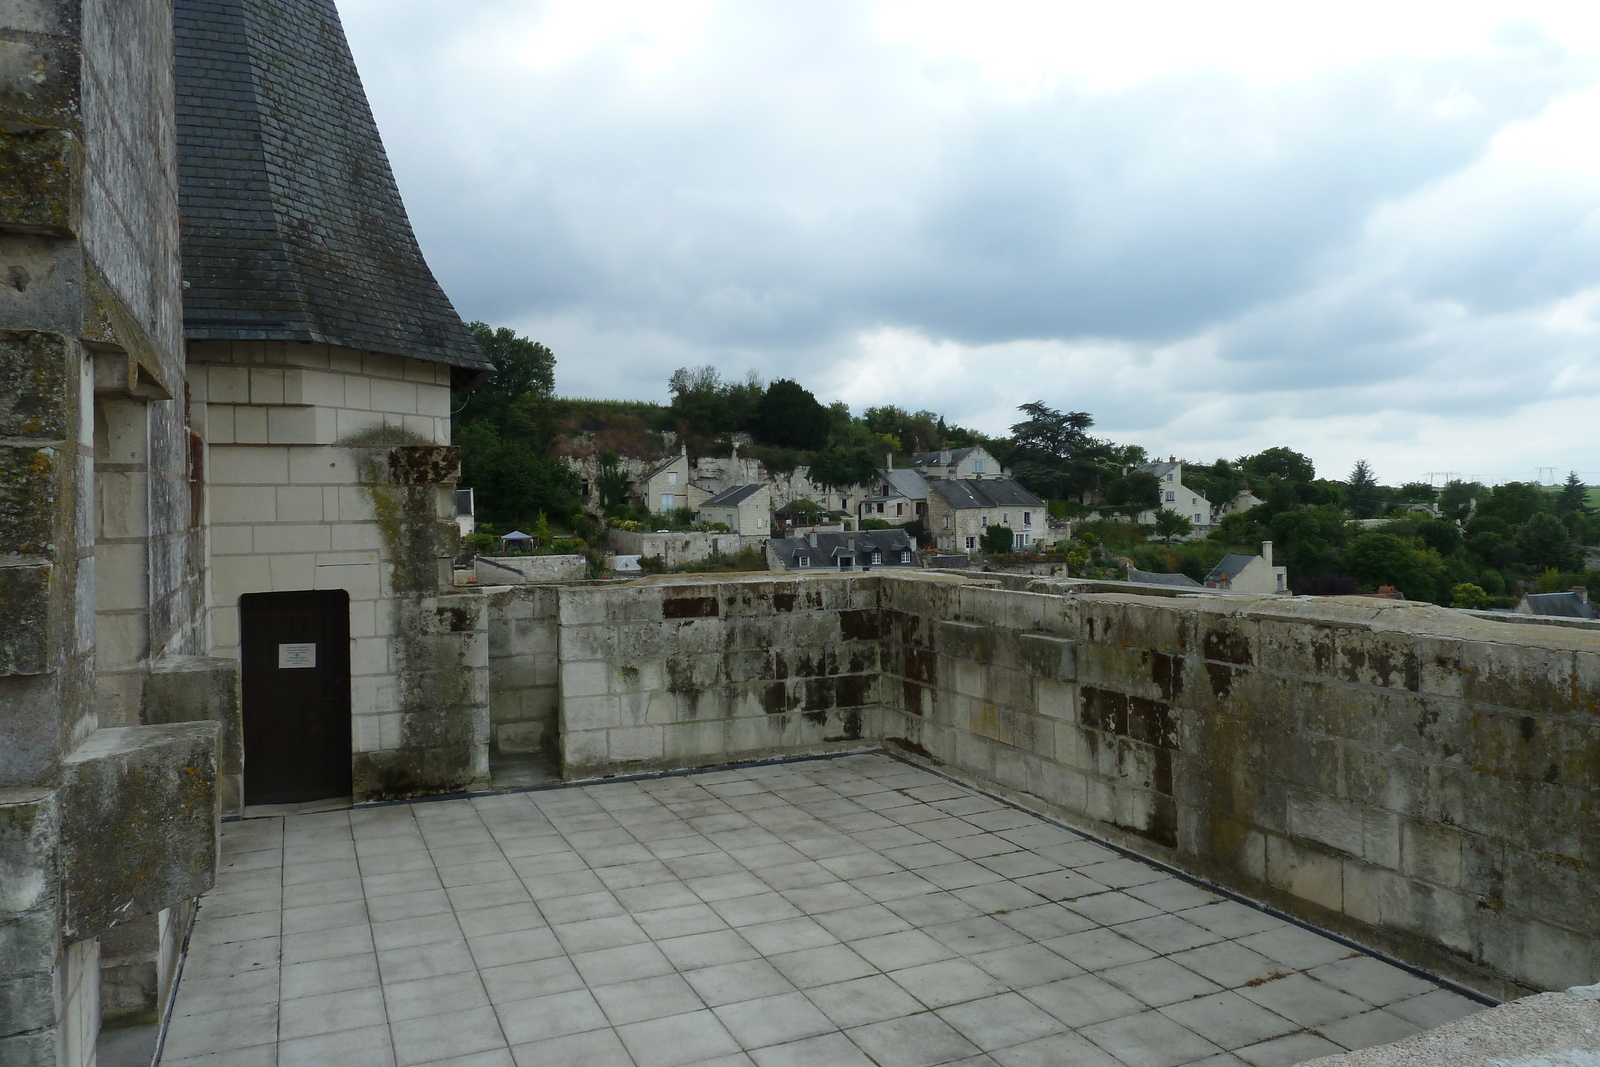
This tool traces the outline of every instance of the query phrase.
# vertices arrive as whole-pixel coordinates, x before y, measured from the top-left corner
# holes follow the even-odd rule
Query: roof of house
[[[704,502],[700,507],[735,506],[767,487],[761,483],[729,487]]]
[[[1575,591],[1529,594],[1526,598],[1532,613],[1536,615],[1589,619],[1600,618],[1594,605],[1587,602],[1587,598]]]
[[[927,482],[917,470],[903,469],[880,469],[877,473],[898,495],[915,500],[926,500]]]
[[[662,473],[667,471],[681,460],[687,462],[687,456],[681,452],[670,457],[651,470],[645,475],[643,480],[647,482]]]
[[[813,545],[809,537],[795,537],[774,539],[770,544],[786,566],[793,566],[797,556],[813,557],[817,560],[833,561],[842,555],[859,555],[876,551],[884,552],[887,565],[915,565],[919,562],[911,538],[901,529],[887,529],[856,532],[819,532],[814,535],[817,543]],[[911,551],[911,558],[907,564],[901,564],[895,552]]]
[[[1181,479],[1181,469],[1183,465],[1181,461],[1158,461],[1141,466],[1139,470],[1150,473],[1160,478],[1170,471],[1177,471]]]
[[[1045,502],[1011,479],[996,478],[976,480],[934,480],[927,483],[928,490],[941,496],[949,506],[957,510],[1014,506],[1044,508]]]
[[[406,213],[333,0],[176,0],[174,15],[176,117],[186,338],[195,339],[305,341],[415,358],[480,372],[493,369],[425,262]]]
[[[1205,581],[1209,583],[1213,581],[1230,580],[1237,576],[1254,561],[1262,558],[1257,555],[1234,553],[1228,553],[1207,575]]]
[[[1129,565],[1127,569],[1127,581],[1136,583],[1187,588],[1205,588],[1201,583],[1182,573],[1165,573],[1144,571]]]
[[[955,466],[974,451],[978,450],[976,446],[970,447],[914,453],[910,460],[911,467]]]

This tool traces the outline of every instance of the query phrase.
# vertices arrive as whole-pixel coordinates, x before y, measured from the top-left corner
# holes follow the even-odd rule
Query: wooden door
[[[246,804],[293,803],[352,795],[351,748],[349,602],[345,591],[299,591],[242,595],[240,601],[244,752],[244,791]]]

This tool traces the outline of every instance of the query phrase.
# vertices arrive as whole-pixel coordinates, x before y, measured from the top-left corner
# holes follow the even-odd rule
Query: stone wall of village
[[[1055,811],[1103,836],[1433,970],[1502,994],[1528,988],[1557,988],[1600,979],[1600,916],[1591,876],[1600,854],[1600,634],[1498,622],[1419,604],[1233,596],[1174,598],[1098,592],[1072,581],[1036,580],[1024,591],[987,579],[873,575],[632,584],[551,589],[536,611],[543,668],[535,701],[558,730],[567,775],[578,777],[665,766],[679,767],[879,742]],[[560,670],[550,691],[551,646]]]

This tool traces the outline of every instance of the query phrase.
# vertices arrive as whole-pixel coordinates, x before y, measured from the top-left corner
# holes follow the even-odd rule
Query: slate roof
[[[1180,573],[1147,572],[1130,566],[1127,569],[1127,581],[1136,583],[1176,587],[1201,589],[1205,587],[1187,575]]]
[[[1209,583],[1214,581],[1231,580],[1244,570],[1253,561],[1260,558],[1259,556],[1239,553],[1228,553],[1207,575],[1205,581]]]
[[[1600,616],[1595,607],[1576,591],[1530,594],[1526,598],[1532,613],[1536,615],[1589,619],[1595,619]]]
[[[928,491],[940,495],[948,505],[957,510],[1016,506],[1044,508],[1045,502],[1011,479],[986,479],[977,480],[934,480],[927,482]]]
[[[974,451],[975,447],[966,447],[948,450],[949,458],[948,462],[941,460],[947,450],[914,453],[910,460],[911,467],[948,467],[958,465],[963,459]]]
[[[900,495],[913,500],[925,500],[927,493],[927,482],[919,472],[908,469],[880,469],[877,474]]]
[[[308,341],[422,359],[474,371],[493,370],[425,262],[412,229],[332,0],[175,0],[176,105],[186,336],[191,339]]]
[[[862,566],[873,551],[882,551],[884,562],[872,566],[918,566],[920,562],[910,537],[902,529],[888,529],[856,532],[820,532],[816,534],[817,544],[812,546],[809,537],[776,538],[769,543],[780,561],[787,569],[796,569],[799,556],[809,556],[811,568],[837,567],[839,555],[856,556],[856,566]],[[901,551],[911,552],[907,563],[898,562]]]
[[[760,491],[764,486],[759,483],[731,487],[715,495],[701,504],[701,508],[717,506],[733,507]]]

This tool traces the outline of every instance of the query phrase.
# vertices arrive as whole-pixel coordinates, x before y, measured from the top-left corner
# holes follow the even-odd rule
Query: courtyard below
[[[221,873],[200,908],[160,1063],[165,1067],[410,1067],[675,1067],[697,1065],[932,1067],[939,1064],[1102,1067],[1274,1067],[1396,1040],[1476,1011],[1481,1004],[1335,940],[1199,886],[1038,816],[880,752],[653,778],[225,823]]]

